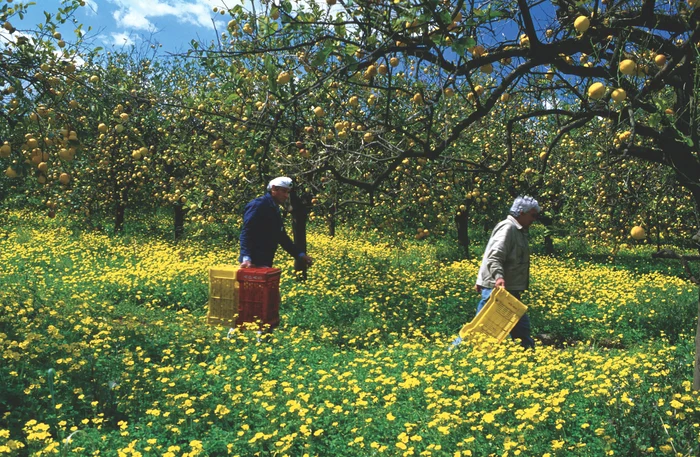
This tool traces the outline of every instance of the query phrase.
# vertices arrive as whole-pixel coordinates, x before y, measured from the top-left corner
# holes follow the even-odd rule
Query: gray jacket
[[[529,274],[530,260],[527,231],[520,226],[515,218],[510,216],[500,222],[493,230],[484,253],[476,284],[484,288],[494,288],[496,279],[504,278],[506,289],[514,291],[522,291],[527,289],[529,285]]]

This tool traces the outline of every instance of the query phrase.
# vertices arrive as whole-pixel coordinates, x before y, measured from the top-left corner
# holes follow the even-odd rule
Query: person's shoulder
[[[265,198],[264,194],[263,196],[258,197],[251,200],[245,205],[245,211],[251,210],[252,209],[256,209],[266,205]]]
[[[504,228],[511,228],[509,227],[513,226],[512,221],[511,221],[507,218],[503,220],[502,220],[496,225],[495,230],[500,230]]]
[[[511,237],[510,233],[518,231],[518,227],[513,222],[510,218],[506,218],[498,223],[493,230],[494,235],[501,237],[509,238]]]
[[[265,194],[255,198],[248,203],[250,205],[258,205],[266,203],[268,203],[269,199],[271,202],[271,198],[269,198],[269,194]]]

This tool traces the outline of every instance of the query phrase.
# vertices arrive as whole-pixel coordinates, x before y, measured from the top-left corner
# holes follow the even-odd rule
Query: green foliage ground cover
[[[293,455],[543,455],[697,455],[700,424],[700,403],[690,388],[697,291],[685,281],[661,272],[635,273],[623,268],[568,259],[534,258],[532,288],[526,295],[536,335],[547,334],[557,345],[540,344],[536,352],[525,352],[512,342],[466,344],[451,353],[446,348],[459,327],[472,318],[477,297],[471,290],[478,265],[476,261],[443,262],[437,257],[441,247],[426,243],[391,244],[359,234],[345,234],[334,239],[313,231],[308,244],[317,261],[306,282],[296,281],[287,258],[282,260],[282,327],[257,341],[255,332],[241,330],[228,337],[226,329],[206,326],[207,267],[236,262],[236,246],[193,241],[176,244],[153,236],[135,234],[119,237],[76,231],[55,220],[10,216],[0,243],[5,268],[0,276],[0,349],[6,362],[0,366],[0,454],[19,455]]]

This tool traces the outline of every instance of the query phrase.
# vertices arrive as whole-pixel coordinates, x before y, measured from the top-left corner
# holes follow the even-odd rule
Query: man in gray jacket
[[[541,210],[538,203],[534,198],[527,196],[520,196],[515,199],[506,219],[497,224],[492,232],[483,256],[475,287],[476,291],[481,293],[481,299],[477,306],[477,314],[483,308],[495,287],[503,287],[519,300],[523,291],[529,287],[530,257],[527,234],[529,226],[537,219]],[[535,344],[530,334],[530,324],[529,317],[526,312],[511,331],[511,338],[521,340],[521,345],[526,348],[534,348]],[[458,338],[453,344],[459,344],[462,340]]]

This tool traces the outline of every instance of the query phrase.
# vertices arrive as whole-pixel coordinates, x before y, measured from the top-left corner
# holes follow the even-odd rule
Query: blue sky
[[[91,36],[95,45],[107,48],[140,45],[146,42],[155,42],[162,45],[162,50],[168,52],[181,52],[187,50],[192,39],[208,43],[216,39],[216,31],[221,32],[225,31],[229,16],[214,12],[214,7],[223,10],[241,3],[249,7],[252,1],[260,4],[258,0],[85,0],[86,6],[79,9],[76,18],[85,26],[92,26]],[[36,5],[30,7],[30,13],[22,24],[15,21],[15,27],[22,29],[30,29],[35,24],[44,20],[43,10],[56,12],[61,4],[61,0],[38,0]],[[543,20],[547,21],[553,12],[539,9],[534,12],[536,22]],[[61,31],[66,38],[72,37],[72,29],[66,28]],[[518,35],[506,37],[510,39],[516,39]],[[325,0],[315,0],[321,3],[325,5]]]
[[[95,46],[102,46],[106,48],[138,45],[150,40],[162,44],[162,51],[175,52],[187,50],[190,42],[193,38],[207,43],[215,39],[215,24],[219,33],[225,30],[229,17],[214,12],[212,8],[232,7],[241,0],[85,0],[86,5],[77,12],[76,19],[86,27],[91,25],[93,30],[90,34],[94,40]],[[30,14],[21,22],[15,21],[15,27],[22,29],[32,28],[32,25],[44,20],[43,10],[56,12],[62,2],[58,0],[39,0],[30,9]],[[72,28],[66,28],[61,30],[65,38],[72,37]]]

